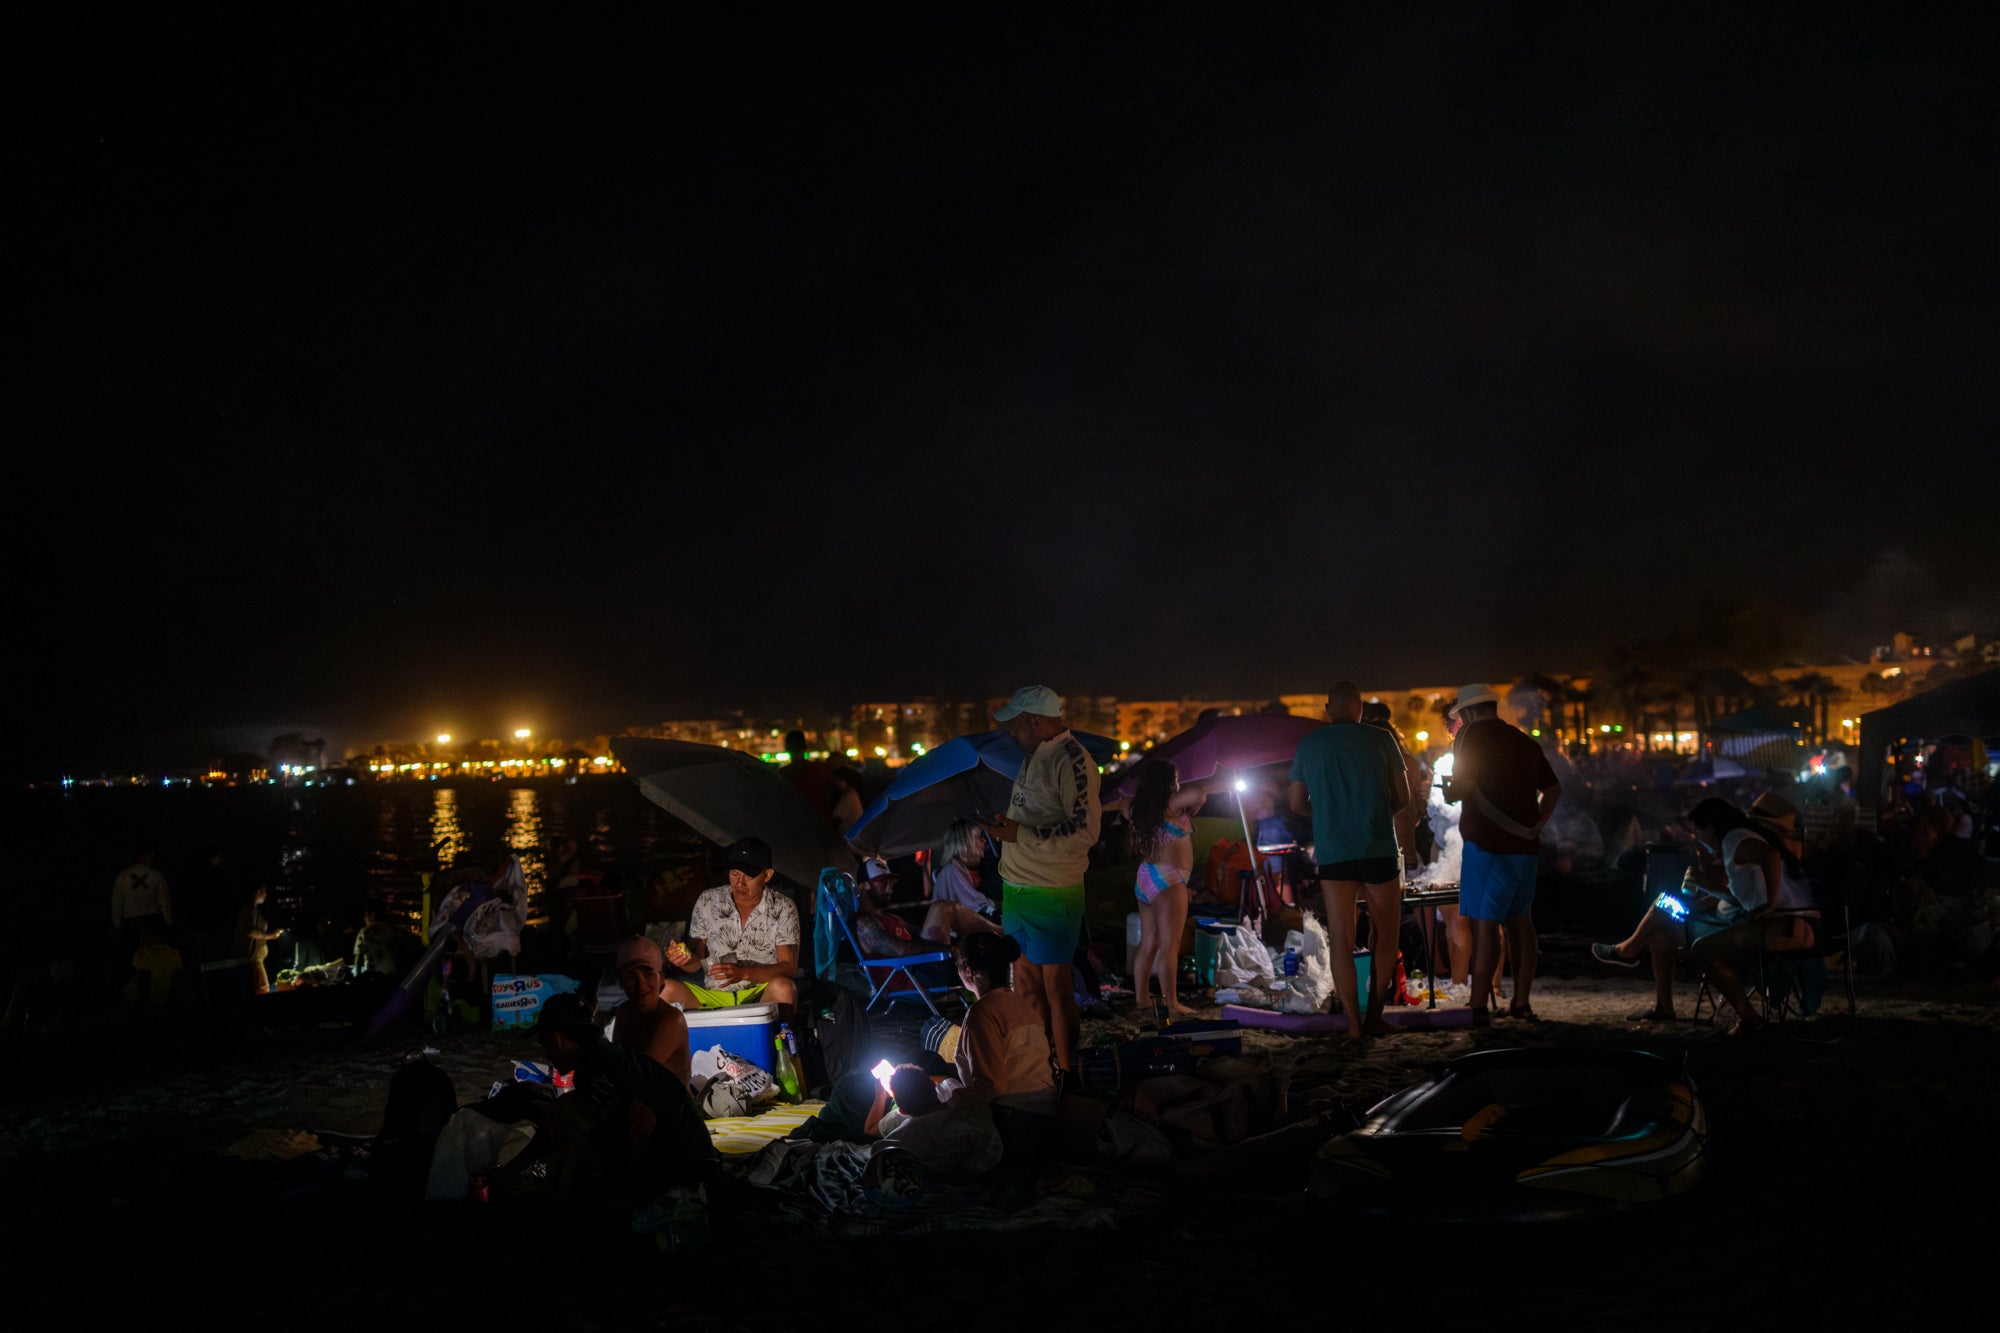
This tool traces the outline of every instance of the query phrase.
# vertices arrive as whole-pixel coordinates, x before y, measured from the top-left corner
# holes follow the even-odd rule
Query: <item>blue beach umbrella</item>
[[[1020,748],[1004,730],[994,730],[953,739],[905,765],[891,783],[868,806],[847,834],[847,842],[862,856],[898,856],[937,846],[951,822],[962,817],[1003,815],[1024,756]],[[1091,733],[1073,733],[1100,765],[1117,753],[1117,742]]]

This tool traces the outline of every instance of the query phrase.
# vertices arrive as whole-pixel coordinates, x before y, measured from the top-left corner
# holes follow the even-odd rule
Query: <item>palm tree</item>
[[[1589,684],[1579,684],[1573,681],[1564,687],[1563,698],[1571,707],[1571,715],[1575,733],[1587,743],[1591,733],[1589,706],[1596,696]]]
[[[1823,673],[1810,672],[1781,682],[1786,697],[1809,708],[1816,723],[1814,739],[1822,745],[1827,737],[1829,703],[1841,693],[1838,683]]]
[[[1638,645],[1626,644],[1614,649],[1612,666],[1606,673],[1604,684],[1611,695],[1623,708],[1628,721],[1637,728],[1643,749],[1649,749],[1647,708],[1656,687],[1656,677],[1651,663]]]
[[[1550,725],[1551,719],[1559,732],[1563,718],[1555,706],[1562,700],[1564,692],[1563,684],[1546,673],[1534,672],[1522,677],[1514,688],[1531,692],[1539,697],[1540,703],[1538,708],[1530,709],[1529,729]]]
[[[1652,695],[1652,701],[1666,705],[1668,728],[1671,739],[1669,747],[1677,752],[1680,729],[1680,705],[1683,700],[1690,700],[1695,696],[1683,683],[1676,680],[1667,680],[1658,685]]]

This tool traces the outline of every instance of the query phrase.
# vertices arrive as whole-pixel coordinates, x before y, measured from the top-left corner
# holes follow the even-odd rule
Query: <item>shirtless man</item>
[[[617,975],[628,1000],[616,1012],[612,1043],[664,1065],[686,1086],[692,1077],[688,1027],[681,1011],[664,999],[665,963],[660,947],[648,938],[636,936],[621,942],[617,956]]]

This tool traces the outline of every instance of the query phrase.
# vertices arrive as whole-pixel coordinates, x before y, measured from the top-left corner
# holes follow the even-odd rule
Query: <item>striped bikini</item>
[[[1135,886],[1135,895],[1142,904],[1150,904],[1169,888],[1188,885],[1188,873],[1176,866],[1162,865],[1155,861],[1149,860],[1139,866]],[[1169,820],[1162,823],[1159,835],[1159,846],[1191,836],[1191,827],[1184,828]]]

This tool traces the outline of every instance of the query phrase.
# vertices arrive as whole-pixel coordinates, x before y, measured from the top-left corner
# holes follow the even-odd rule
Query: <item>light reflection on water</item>
[[[430,825],[431,841],[439,866],[450,866],[465,852],[466,839],[458,821],[457,793],[453,788],[446,787],[435,789]]]
[[[352,788],[79,789],[72,793],[25,793],[14,797],[23,861],[52,886],[50,929],[70,934],[95,926],[112,877],[130,861],[138,844],[157,845],[177,903],[193,917],[213,917],[212,929],[227,934],[238,904],[218,888],[204,896],[194,865],[207,863],[207,848],[220,853],[229,883],[263,880],[272,886],[272,906],[289,921],[303,914],[356,918],[363,903],[373,898],[400,916],[416,913],[426,877],[461,861],[488,870],[510,851],[519,856],[534,899],[546,884],[546,845],[565,834],[578,840],[585,869],[619,872],[628,884],[641,884],[663,869],[705,859],[708,849],[690,831],[647,801],[628,780],[620,778],[578,783],[414,783]]]
[[[518,787],[511,792],[507,812],[506,846],[518,857],[532,899],[538,899],[545,885],[546,857],[536,791],[528,787]]]

